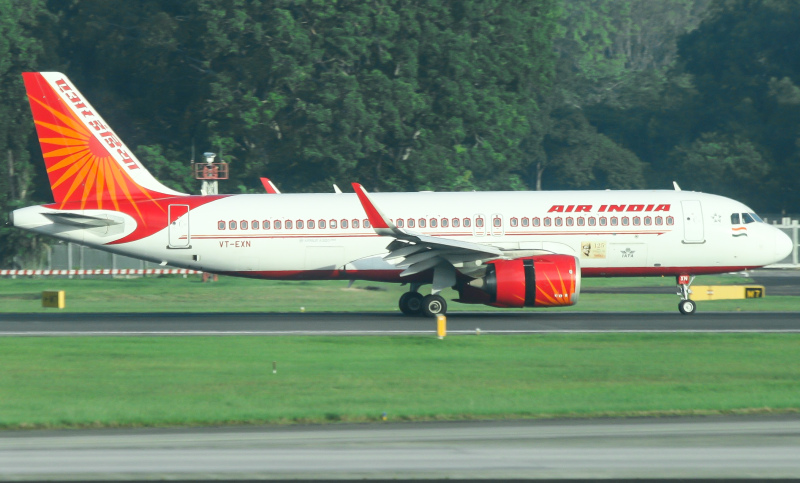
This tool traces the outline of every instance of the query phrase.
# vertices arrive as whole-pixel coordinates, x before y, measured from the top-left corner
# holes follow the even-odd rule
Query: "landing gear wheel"
[[[402,313],[406,315],[419,315],[422,310],[423,296],[417,292],[406,292],[399,298],[399,307]]]
[[[696,303],[691,300],[682,300],[679,304],[678,308],[681,314],[686,315],[690,315],[696,313]]]
[[[422,314],[429,317],[435,317],[438,315],[445,315],[447,310],[447,304],[443,297],[434,294],[423,297],[422,302]]]

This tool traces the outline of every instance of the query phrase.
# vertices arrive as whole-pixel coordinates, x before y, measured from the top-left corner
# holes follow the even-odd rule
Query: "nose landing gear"
[[[688,298],[692,292],[689,287],[694,280],[695,276],[685,275],[680,275],[677,277],[678,290],[677,294],[681,297],[681,301],[679,303],[678,308],[681,314],[686,315],[690,315],[696,313],[696,303]]]

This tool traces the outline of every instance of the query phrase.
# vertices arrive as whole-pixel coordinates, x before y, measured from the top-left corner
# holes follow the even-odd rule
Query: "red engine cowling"
[[[481,303],[498,307],[517,308],[528,306],[564,306],[577,304],[580,290],[580,266],[577,258],[570,255],[544,255],[510,260],[498,260],[487,263],[487,272],[483,278],[474,280],[461,287],[459,303]]]

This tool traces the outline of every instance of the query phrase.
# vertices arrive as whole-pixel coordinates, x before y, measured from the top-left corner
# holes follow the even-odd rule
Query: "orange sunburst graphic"
[[[152,201],[159,209],[164,210],[154,198],[150,191],[138,185],[110,153],[107,147],[91,132],[91,128],[79,119],[55,92],[50,89],[50,95],[40,96],[29,95],[32,111],[55,201],[61,210],[66,206],[78,206],[82,209],[112,209],[120,212],[120,202],[133,209],[140,221],[145,222],[138,204],[143,201]],[[110,138],[116,141],[111,132],[107,131]]]
[[[555,261],[544,265],[540,265],[541,269],[537,271],[537,275],[541,275],[547,283],[537,283],[536,296],[536,304],[550,306],[565,306],[573,304],[572,295],[575,291],[575,278],[570,271],[569,266],[561,266],[558,262],[559,256],[550,256]],[[567,273],[562,273],[563,268]]]

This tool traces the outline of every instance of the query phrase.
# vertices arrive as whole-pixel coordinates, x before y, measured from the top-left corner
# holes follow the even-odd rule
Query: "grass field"
[[[217,283],[201,283],[198,276],[184,277],[153,277],[128,279],[92,278],[82,279],[0,278],[0,312],[51,312],[59,310],[41,308],[41,291],[46,290],[64,290],[66,294],[66,312],[232,312],[246,311],[285,312],[306,311],[397,311],[397,299],[408,288],[393,284],[357,282],[348,290],[346,281],[267,281],[221,277]],[[664,287],[664,294],[633,295],[629,294],[581,294],[579,303],[573,307],[546,309],[564,311],[642,311],[675,312],[679,298],[674,293],[674,278],[660,278],[618,278],[610,279],[584,278],[582,288],[641,286]],[[796,310],[800,305],[800,297],[770,297],[762,299],[699,302],[699,311],[733,311]],[[748,283],[748,279],[732,275],[698,277],[696,284]],[[452,302],[449,310],[499,310],[479,305],[465,305]],[[457,294],[450,290],[444,293],[446,300],[457,298]]]
[[[797,412],[800,408],[800,365],[796,364],[800,335],[715,335],[578,334],[509,336],[451,336],[442,341],[432,337],[370,337],[4,338],[0,339],[0,428],[18,428],[200,425],[351,421],[377,421],[385,411],[389,421],[494,418],[561,417]],[[278,374],[272,374],[272,361],[277,361]]]
[[[489,418],[570,417],[800,412],[800,365],[796,364],[800,334],[763,335],[705,334],[572,334],[568,335],[450,336],[443,341],[430,337],[174,337],[0,338],[0,428],[31,428],[315,423],[377,421],[385,411],[389,420],[445,420]],[[0,313],[58,311],[41,307],[41,290],[66,290],[67,312],[139,312],[320,311],[394,311],[405,286],[360,282],[347,289],[347,282],[272,282],[222,277],[218,283],[200,283],[198,276],[124,279],[0,279]],[[672,278],[657,279],[584,279],[584,287],[664,286],[665,295],[582,294],[578,306],[554,310],[607,311],[676,311]],[[800,297],[787,297],[698,303],[700,310],[798,310]],[[741,276],[698,277],[698,284],[747,283]],[[452,303],[450,311],[496,309]],[[278,374],[272,374],[272,361],[277,362]]]

